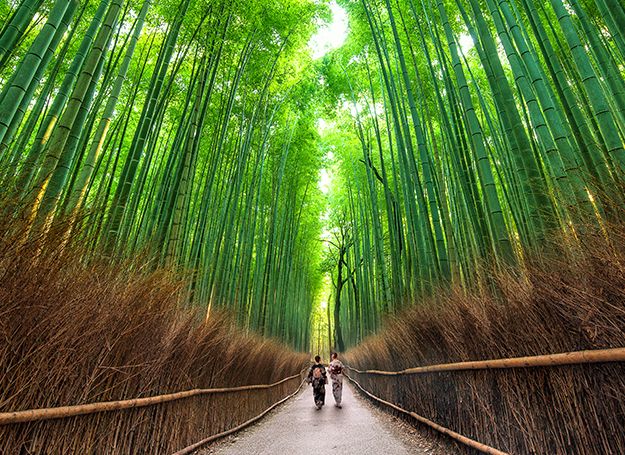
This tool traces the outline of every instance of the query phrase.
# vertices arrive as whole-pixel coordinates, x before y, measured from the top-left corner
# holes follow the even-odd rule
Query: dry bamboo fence
[[[38,242],[23,243],[24,231],[0,236],[0,355],[0,453],[80,454],[121,453],[169,454],[194,442],[236,427],[297,389],[298,378],[280,383],[281,378],[289,377],[309,363],[309,355],[294,352],[288,347],[241,330],[236,324],[232,315],[215,310],[207,320],[203,309],[180,307],[186,282],[164,270],[147,271],[141,258],[121,264],[95,260],[85,262],[83,246],[64,242],[63,234],[46,236],[45,248]],[[12,227],[0,219],[0,232],[14,232]],[[246,384],[271,385],[275,387],[259,389]]]
[[[173,455],[187,455],[192,453],[196,450],[214,441],[239,431],[258,421],[273,409],[282,404],[294,396],[298,394],[305,381],[303,380],[294,392],[275,403],[258,415],[229,430],[213,435],[186,447],[174,453]]]
[[[371,398],[399,412],[407,415],[439,432],[444,434],[464,444],[481,452],[492,455],[508,455],[508,453],[489,446],[455,432],[413,412],[404,409],[392,403],[380,398],[363,388],[359,382],[347,375],[345,376],[353,383],[365,394]]]
[[[53,419],[66,418],[81,415],[87,415],[102,412],[107,412],[155,405],[202,395],[269,389],[301,376],[301,372],[271,384],[252,385],[227,388],[195,389],[174,393],[142,398],[91,403],[80,405],[67,406],[0,413],[0,425],[4,425]]]
[[[549,367],[598,363],[625,362],[625,347],[617,348],[577,351],[555,354],[475,361],[449,363],[409,368],[397,371],[372,370],[362,370],[346,366],[347,369],[363,375],[396,376],[454,371],[501,369],[518,368]],[[387,406],[399,412],[409,416],[437,431],[448,436],[465,445],[484,453],[494,455],[507,455],[507,453],[457,433],[413,412],[396,405],[377,396],[368,391],[356,380],[346,375],[363,393],[374,400]]]

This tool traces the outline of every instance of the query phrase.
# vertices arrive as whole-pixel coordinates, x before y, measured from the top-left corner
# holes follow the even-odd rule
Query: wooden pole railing
[[[598,363],[619,362],[625,362],[625,347],[617,348],[590,350],[578,351],[554,354],[476,361],[459,362],[415,367],[397,371],[387,371],[371,369],[361,370],[347,366],[345,368],[360,374],[395,376],[450,371],[519,368],[569,365]]]
[[[173,455],[189,455],[201,447],[206,445],[216,440],[237,432],[243,429],[259,420],[276,407],[298,394],[305,381],[303,380],[294,392],[275,403],[258,415],[233,428],[218,434],[213,435],[184,448],[174,453]]]
[[[603,349],[578,351],[555,354],[475,361],[449,363],[409,368],[398,371],[388,371],[371,369],[367,370],[360,370],[347,365],[346,369],[361,374],[368,375],[397,376],[452,371],[499,369],[558,366],[615,362],[625,362],[625,348]],[[506,453],[457,433],[413,412],[404,409],[373,394],[366,390],[354,379],[346,375],[350,381],[356,385],[365,395],[397,411],[412,417],[416,420],[468,446],[487,454],[498,455],[506,455]]]
[[[452,438],[465,445],[484,453],[492,455],[509,455],[507,453],[467,437],[451,430],[415,413],[404,409],[394,404],[376,396],[366,390],[355,380],[347,375],[345,376],[353,383],[365,394],[371,398],[397,411],[410,416],[422,423],[427,425],[435,430]]]
[[[251,385],[226,388],[196,389],[149,397],[124,400],[91,403],[87,404],[37,409],[0,413],[0,425],[73,417],[74,416],[144,407],[174,401],[201,395],[268,389],[272,388],[291,380],[301,377],[301,372],[271,384]]]

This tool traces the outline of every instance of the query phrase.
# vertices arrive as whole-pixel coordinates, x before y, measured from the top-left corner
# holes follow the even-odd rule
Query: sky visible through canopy
[[[347,38],[348,30],[348,18],[346,10],[339,5],[334,1],[330,1],[329,6],[332,16],[330,22],[320,24],[317,32],[314,34],[309,43],[312,50],[312,57],[316,60],[321,58],[329,52],[342,46]]]
[[[322,58],[331,51],[340,48],[346,41],[349,31],[349,24],[347,12],[333,0],[329,4],[331,15],[331,21],[320,24],[318,30],[312,37],[309,43],[312,53],[312,59],[317,60]],[[329,273],[326,273],[314,308],[313,323],[314,337],[320,345],[322,340],[326,340],[327,322],[326,312],[328,308],[328,302],[332,292],[332,281]],[[328,196],[332,188],[332,169],[328,166],[324,166],[319,173],[318,187],[324,195]],[[329,206],[326,199],[326,205],[320,216],[324,226],[321,240],[325,242],[330,239],[329,222]],[[317,120],[317,130],[322,137],[330,125],[326,119],[320,116]],[[324,162],[331,164],[335,158],[333,153],[330,149],[324,156]],[[321,349],[327,351],[329,345]],[[327,249],[327,244],[323,247]]]

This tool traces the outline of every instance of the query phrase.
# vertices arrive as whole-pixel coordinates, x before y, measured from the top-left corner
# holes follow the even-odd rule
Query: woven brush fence
[[[252,384],[270,384],[297,373],[307,364],[308,358],[276,343],[245,335],[225,316],[214,310],[207,321],[199,312],[179,308],[180,285],[164,272],[146,273],[130,268],[82,262],[79,250],[73,251],[71,245],[37,245],[5,238],[0,241],[0,413],[148,397],[200,388],[229,387]],[[0,425],[0,453],[79,454],[127,453],[138,454],[168,454],[248,420],[295,390],[301,382],[299,376],[268,389],[201,395],[151,406],[50,420]]]
[[[576,255],[542,261],[528,271],[523,280],[508,272],[497,276],[497,296],[487,292],[469,292],[458,289],[439,293],[427,303],[415,306],[388,322],[385,330],[347,353],[346,362],[354,368],[394,371],[427,365],[561,353],[575,351],[625,347],[625,261],[622,235],[611,235],[612,245],[607,245],[600,239],[589,240],[584,251]],[[350,373],[366,390],[381,398],[465,436],[502,451],[517,454],[625,454],[625,362],[617,362],[512,368],[430,372],[389,376],[383,375]]]

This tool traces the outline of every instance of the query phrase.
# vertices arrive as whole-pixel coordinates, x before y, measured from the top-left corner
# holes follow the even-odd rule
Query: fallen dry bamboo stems
[[[213,435],[176,452],[172,455],[186,455],[190,454],[201,447],[209,443],[239,431],[244,428],[254,423],[259,420],[276,407],[296,395],[300,390],[305,381],[302,381],[296,391],[275,403],[260,414],[229,430],[218,434]]]
[[[283,383],[301,376],[301,372],[281,380],[272,384],[264,385],[252,385],[227,388],[199,389],[194,389],[186,391],[149,397],[114,401],[92,403],[88,404],[28,410],[0,413],[0,425],[37,421],[70,417],[101,412],[105,412],[149,406],[183,399],[200,395],[267,389],[275,387]]]
[[[347,375],[344,375],[364,393],[371,398],[402,413],[403,413],[412,417],[418,421],[429,426],[435,430],[448,436],[462,443],[481,452],[492,455],[510,455],[506,452],[504,452],[497,449],[474,440],[455,432],[413,412],[404,409],[392,403],[382,399],[365,390],[357,381]]]
[[[347,366],[346,368],[361,374],[368,374],[392,376],[447,371],[516,368],[581,364],[613,362],[625,362],[625,348],[612,348],[608,349],[589,350],[534,356],[476,361],[460,362],[425,366],[410,368],[398,371],[366,370],[360,370]]]

